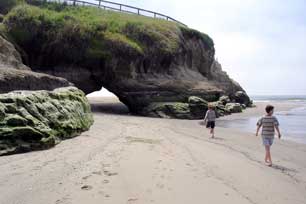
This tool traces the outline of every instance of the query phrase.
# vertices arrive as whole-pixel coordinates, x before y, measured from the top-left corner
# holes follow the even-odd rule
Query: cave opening
[[[97,91],[91,93],[86,95],[91,105],[92,112],[95,113],[114,114],[122,115],[126,115],[130,114],[130,112],[127,106],[121,102],[117,96],[113,93],[106,89],[107,88],[102,87],[101,90]]]

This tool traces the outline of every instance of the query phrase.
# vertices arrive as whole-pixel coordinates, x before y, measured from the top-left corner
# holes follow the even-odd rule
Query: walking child
[[[205,123],[206,121],[206,128],[210,128],[211,139],[212,138],[214,138],[214,130],[215,126],[216,114],[214,110],[214,106],[210,104],[208,105],[208,109],[205,116],[204,121]]]
[[[272,166],[272,161],[271,154],[270,150],[273,143],[274,138],[275,134],[275,130],[277,131],[279,139],[281,138],[281,134],[279,128],[279,123],[276,117],[274,115],[273,117],[274,107],[270,105],[267,105],[265,109],[267,114],[265,116],[261,117],[257,123],[257,128],[256,135],[257,137],[260,129],[261,127],[262,129],[261,133],[263,144],[265,147],[266,154],[265,155],[265,162],[268,166]]]

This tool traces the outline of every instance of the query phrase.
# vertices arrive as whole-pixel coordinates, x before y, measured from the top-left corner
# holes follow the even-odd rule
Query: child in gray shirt
[[[208,109],[205,116],[204,121],[205,123],[206,121],[206,128],[210,128],[211,139],[212,138],[214,138],[214,130],[215,126],[216,114],[214,110],[214,105],[213,107],[210,103],[208,106]]]

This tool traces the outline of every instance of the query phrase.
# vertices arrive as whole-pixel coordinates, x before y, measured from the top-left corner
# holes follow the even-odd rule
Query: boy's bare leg
[[[268,158],[267,147],[265,145],[265,163],[268,163]]]
[[[265,162],[269,165],[267,166],[272,166],[272,163],[270,151],[270,146],[266,145],[268,146],[265,146],[266,151]]]
[[[211,138],[214,138],[214,128],[211,128],[210,130]]]
[[[270,146],[269,146],[268,159],[270,163],[270,166],[272,166],[272,160],[271,155]]]

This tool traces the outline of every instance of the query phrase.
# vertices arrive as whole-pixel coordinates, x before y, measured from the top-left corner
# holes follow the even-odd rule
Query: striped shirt
[[[275,126],[279,126],[279,123],[276,117],[274,116],[264,116],[260,118],[257,123],[257,126],[262,126],[262,137],[269,138],[274,138],[275,132]]]
[[[207,110],[204,120],[211,121],[215,121],[216,117],[216,114],[214,110]]]

